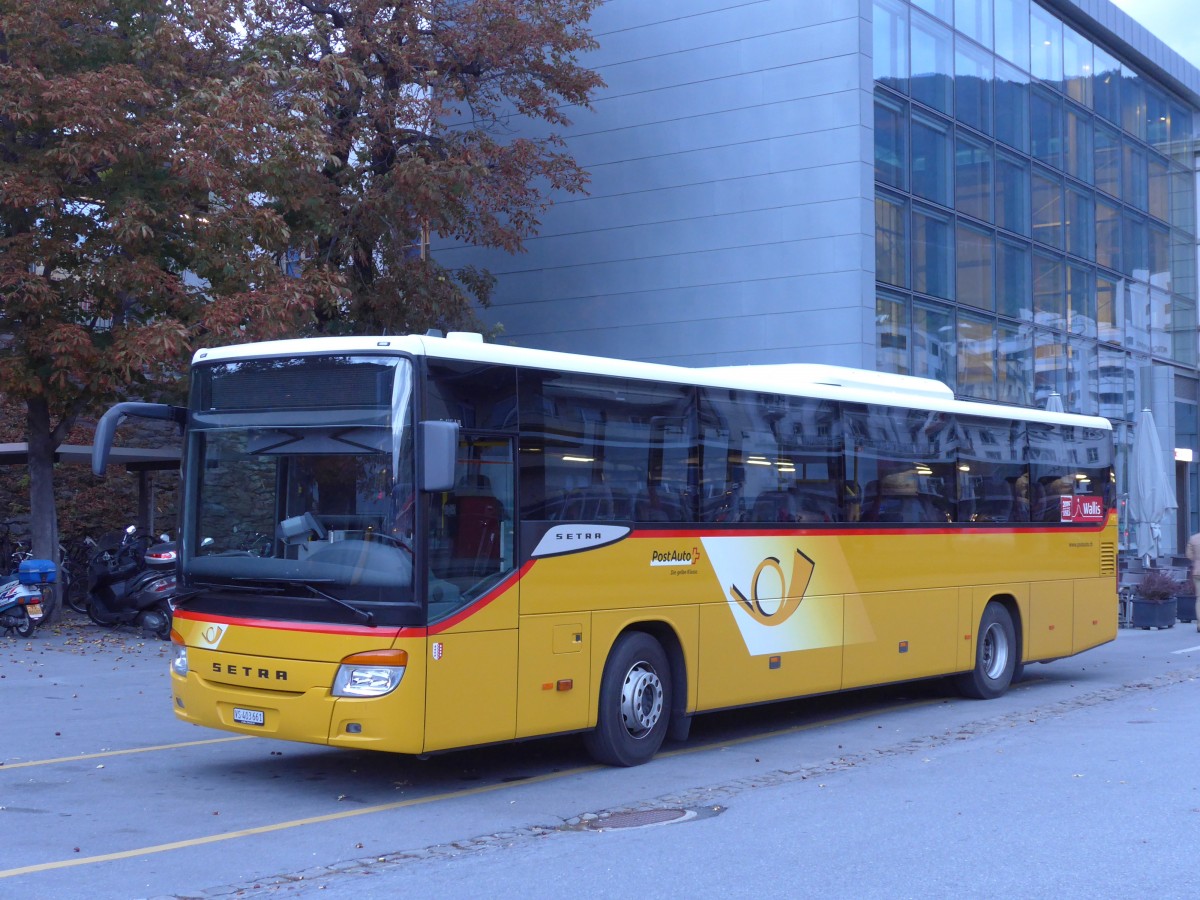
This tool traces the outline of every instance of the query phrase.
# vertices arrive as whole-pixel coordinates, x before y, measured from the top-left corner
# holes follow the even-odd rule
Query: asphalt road
[[[555,739],[417,759],[338,751],[225,734],[178,723],[170,713],[165,644],[77,624],[25,640],[0,637],[0,897],[392,897],[413,892],[444,897],[807,896],[840,897],[1200,897],[1195,851],[1200,832],[1200,636],[1191,624],[1160,631],[1122,630],[1116,642],[1072,659],[1036,666],[1004,697],[989,703],[956,699],[934,681],[700,717],[687,744],[672,745],[649,766],[617,770],[591,765],[575,738]]]

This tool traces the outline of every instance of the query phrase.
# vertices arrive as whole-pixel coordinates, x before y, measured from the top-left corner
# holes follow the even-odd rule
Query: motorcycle
[[[96,624],[104,626],[133,625],[164,640],[169,638],[172,616],[171,597],[174,593],[176,546],[164,536],[162,543],[149,546],[149,537],[139,533],[135,526],[130,526],[124,533],[117,547],[98,551],[89,565],[89,591],[86,614]]]
[[[0,585],[0,626],[6,633],[11,630],[23,638],[31,637],[44,617],[44,605],[56,579],[56,567],[52,560],[28,559],[21,561],[16,577]]]

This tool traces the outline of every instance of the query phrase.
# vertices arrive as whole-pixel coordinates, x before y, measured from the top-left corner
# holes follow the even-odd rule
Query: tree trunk
[[[52,560],[59,566],[57,513],[54,491],[54,459],[57,443],[52,432],[48,403],[43,398],[32,398],[27,401],[28,470],[30,487],[31,535],[32,552],[35,558]],[[56,585],[46,610],[45,623],[57,622],[61,607],[61,585]]]

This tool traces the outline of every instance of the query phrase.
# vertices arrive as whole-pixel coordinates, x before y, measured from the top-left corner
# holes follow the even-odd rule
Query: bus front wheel
[[[668,728],[671,706],[670,662],[660,644],[650,635],[640,632],[627,632],[616,641],[606,662],[600,688],[597,724],[594,730],[584,735],[585,747],[596,761],[615,766],[635,766],[649,761],[660,748]]]
[[[978,628],[975,666],[971,671],[956,677],[956,686],[959,692],[965,696],[977,699],[991,699],[1001,696],[1009,687],[1017,670],[1019,654],[1013,621],[1008,609],[998,602],[990,602],[986,606]]]

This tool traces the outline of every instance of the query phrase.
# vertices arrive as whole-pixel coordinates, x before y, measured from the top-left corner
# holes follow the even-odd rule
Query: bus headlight
[[[189,670],[188,662],[187,647],[181,644],[172,643],[173,655],[171,662],[171,669],[172,673],[181,677],[186,677]]]
[[[344,658],[334,679],[332,694],[337,697],[378,697],[388,694],[400,684],[408,661],[407,650],[383,650],[357,654]]]

